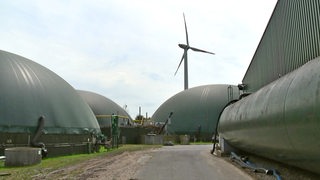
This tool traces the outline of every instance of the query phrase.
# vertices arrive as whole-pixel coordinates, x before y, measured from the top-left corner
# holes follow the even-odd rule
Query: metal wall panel
[[[247,92],[253,92],[286,74],[296,69],[311,60],[319,56],[320,56],[320,49],[319,45],[320,41],[320,0],[279,0],[270,19],[266,29],[253,57],[249,67],[243,79],[242,83],[247,85]]]

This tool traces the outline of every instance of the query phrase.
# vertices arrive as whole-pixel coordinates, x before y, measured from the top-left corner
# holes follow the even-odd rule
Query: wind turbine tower
[[[190,49],[194,51],[206,53],[213,54],[213,55],[216,54],[208,51],[207,51],[196,48],[189,46],[189,42],[188,37],[187,27],[184,12],[183,14],[185,27],[186,39],[186,43],[188,44],[178,44],[178,46],[184,50],[181,60],[176,71],[174,75],[176,75],[181,64],[184,59],[184,88],[185,90],[188,89],[188,60],[187,51]]]

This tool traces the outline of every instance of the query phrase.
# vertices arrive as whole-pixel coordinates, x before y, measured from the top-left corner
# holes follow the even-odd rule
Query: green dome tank
[[[125,124],[132,123],[132,119],[128,113],[121,107],[113,101],[110,99],[106,97],[99,94],[87,91],[79,90],[77,90],[78,94],[83,98],[85,102],[87,102],[90,107],[96,116],[96,117],[101,128],[106,127],[111,127],[110,120],[112,114],[120,116],[119,117],[120,125],[121,123]]]
[[[50,70],[28,59],[11,53],[0,50],[0,133],[33,133],[38,125],[38,120],[40,116],[45,116],[44,130],[46,134],[79,134],[100,133],[100,127],[93,113],[87,104],[67,82]]]
[[[174,134],[182,135],[187,134],[193,136],[200,136],[205,140],[211,140],[213,133],[214,133],[218,117],[224,106],[230,101],[239,97],[239,91],[237,86],[219,84],[217,85],[208,85],[200,86],[192,88],[182,91],[170,98],[159,107],[156,111],[152,117],[152,120],[159,122],[165,122],[171,112],[173,112],[171,119],[171,124],[168,125],[168,132]]]

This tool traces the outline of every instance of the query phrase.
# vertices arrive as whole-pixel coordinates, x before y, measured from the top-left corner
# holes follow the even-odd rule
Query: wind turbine
[[[188,37],[187,27],[184,13],[183,13],[185,28],[186,36],[186,40],[187,44],[178,44],[178,46],[184,50],[181,60],[176,71],[174,75],[176,75],[179,68],[182,63],[183,59],[184,61],[184,88],[185,90],[188,89],[188,60],[187,51],[190,49],[194,51],[206,53],[213,54],[213,55],[216,54],[208,51],[207,51],[196,48],[189,46],[189,42]]]

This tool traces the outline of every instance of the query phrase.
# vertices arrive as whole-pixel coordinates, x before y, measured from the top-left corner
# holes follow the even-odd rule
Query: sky
[[[107,97],[122,107],[134,118],[139,114],[139,106],[143,115],[150,117],[159,107],[163,103],[171,97],[184,90],[183,63],[175,77],[174,75],[184,51],[178,47],[179,43],[186,44],[183,16],[185,12],[190,46],[213,52],[215,56],[188,50],[189,88],[211,84],[240,84],[263,34],[276,3],[276,0],[177,0],[52,0],[0,0],[0,49],[28,58],[44,66],[54,72],[65,80],[76,89],[90,91]]]

